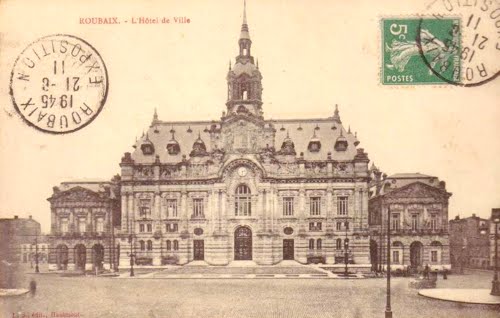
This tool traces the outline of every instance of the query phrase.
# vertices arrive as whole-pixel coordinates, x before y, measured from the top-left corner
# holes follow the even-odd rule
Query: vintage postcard
[[[500,310],[499,254],[500,224],[500,1],[492,0],[327,1],[233,0],[63,1],[1,0],[0,11],[0,316],[13,318],[122,317],[498,317]]]

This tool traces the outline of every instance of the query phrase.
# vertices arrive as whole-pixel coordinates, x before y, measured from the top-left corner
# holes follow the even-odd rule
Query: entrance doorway
[[[81,244],[79,244],[75,246],[75,269],[80,270],[85,270],[86,260],[86,249],[85,245]]]
[[[412,268],[415,269],[420,266],[422,265],[422,254],[423,246],[421,242],[416,241],[410,244],[410,263]]]
[[[283,242],[283,260],[294,260],[294,240],[292,239],[284,239]]]
[[[236,229],[234,236],[234,260],[252,260],[252,232],[250,228],[242,226]]]
[[[92,248],[93,264],[93,268],[95,271],[96,267],[99,271],[100,270],[103,268],[104,256],[104,247],[100,244],[95,244]]]
[[[194,248],[194,260],[204,260],[204,240],[193,240]]]
[[[56,251],[56,259],[57,269],[61,270],[61,269],[65,270],[67,269],[68,261],[68,248],[65,244],[61,244],[57,246]]]

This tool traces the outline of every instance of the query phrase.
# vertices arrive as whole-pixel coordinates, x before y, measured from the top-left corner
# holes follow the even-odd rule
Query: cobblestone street
[[[35,278],[38,284],[36,296],[27,302],[25,298],[5,298],[1,300],[2,317],[12,317],[12,313],[21,312],[29,314],[42,313],[50,317],[50,312],[77,312],[83,317],[294,317],[382,317],[385,307],[385,279],[331,280],[333,279],[246,279],[204,280],[190,279],[180,280],[158,279],[124,279],[96,277],[61,277],[50,274],[26,275],[27,283],[31,277]],[[469,305],[432,300],[417,295],[417,290],[408,288],[408,278],[393,278],[392,301],[393,317],[487,317],[498,317],[500,308],[496,306],[476,305]],[[445,281],[440,278],[437,288],[486,288],[490,286],[491,276],[490,272],[475,272],[457,276],[452,275]]]

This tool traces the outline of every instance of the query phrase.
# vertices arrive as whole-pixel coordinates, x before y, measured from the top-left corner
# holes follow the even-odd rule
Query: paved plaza
[[[53,274],[27,274],[23,283],[27,285],[32,277],[37,280],[37,291],[35,297],[0,298],[1,317],[13,317],[12,313],[20,312],[29,313],[42,313],[50,316],[51,312],[64,313],[80,313],[80,317],[255,317],[383,317],[385,305],[385,292],[386,280],[381,278],[345,280],[315,278],[307,279],[180,279],[144,279],[138,278],[126,279],[85,276],[77,277],[63,277]],[[500,307],[492,305],[476,305],[439,301],[420,296],[417,290],[408,288],[408,278],[393,278],[392,301],[393,317],[462,317],[499,317]],[[438,279],[438,288],[486,288],[490,286],[491,272],[475,272],[464,275],[450,275],[448,280]]]

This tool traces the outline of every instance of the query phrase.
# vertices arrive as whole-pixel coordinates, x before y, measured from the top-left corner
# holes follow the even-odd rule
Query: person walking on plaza
[[[424,270],[424,279],[429,279],[429,269],[430,269],[428,265],[429,264],[426,264]]]
[[[31,297],[34,297],[36,293],[37,285],[36,281],[33,278],[30,282],[30,293]]]

